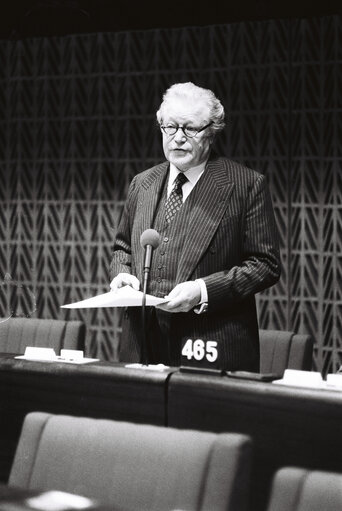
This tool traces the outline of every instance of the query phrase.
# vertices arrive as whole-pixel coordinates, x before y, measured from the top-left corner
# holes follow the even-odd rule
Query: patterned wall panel
[[[59,305],[107,291],[109,282],[108,270],[112,244],[130,181],[135,174],[162,159],[160,136],[154,119],[164,90],[174,82],[190,80],[214,90],[224,103],[227,113],[227,128],[217,141],[217,150],[264,173],[268,177],[280,233],[283,271],[279,284],[257,296],[261,327],[309,332],[315,338],[315,367],[325,372],[336,369],[341,362],[342,300],[342,269],[341,244],[342,237],[341,106],[341,20],[338,16],[307,20],[282,20],[202,27],[84,35],[0,42],[0,201],[0,315],[6,317],[12,314],[42,317],[83,319],[88,327],[87,352],[105,359],[115,360],[120,336],[121,311],[108,309],[76,311],[61,310]]]
[[[291,232],[289,247],[292,263],[289,268],[291,279],[290,294],[293,300],[290,309],[290,324],[300,330],[309,332],[318,340],[315,351],[316,366],[325,372],[341,364],[341,331],[337,328],[341,320],[338,308],[341,301],[341,282],[338,278],[338,262],[341,249],[341,238],[338,232],[338,226],[341,221],[341,189],[339,182],[341,178],[341,141],[338,131],[341,125],[341,99],[338,94],[338,88],[341,83],[341,20],[337,17],[301,21],[293,24],[291,28],[292,44],[293,48],[291,66],[292,109],[291,132],[292,147],[291,156],[291,170],[293,186],[291,190],[290,212]]]

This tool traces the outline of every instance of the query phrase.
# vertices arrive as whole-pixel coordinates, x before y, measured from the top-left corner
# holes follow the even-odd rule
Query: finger
[[[117,292],[118,287],[117,282],[114,278],[110,284],[110,287],[111,291],[115,292],[116,290]]]
[[[175,300],[169,300],[168,302],[164,302],[157,305],[156,307],[160,308],[161,309],[169,312],[173,311],[173,310],[177,304],[175,306]]]
[[[134,289],[138,291],[140,288],[140,283],[138,279],[134,276],[131,276],[131,280],[130,284],[133,288]]]
[[[122,275],[121,280],[121,286],[127,285],[133,288],[134,289],[139,290],[140,284],[138,280],[135,276],[128,274],[124,274],[126,275]]]
[[[116,276],[112,281],[110,285],[111,290],[114,291],[126,285],[132,286],[131,287],[136,290],[139,290],[140,287],[140,283],[138,279],[134,276],[129,274],[121,273]]]
[[[155,307],[166,312],[173,313],[178,312],[182,312],[182,310],[178,310],[178,308],[174,309],[175,308],[171,308],[166,304],[160,304]]]
[[[164,298],[169,300],[173,300],[178,296],[179,296],[182,291],[180,285],[177,285],[176,287],[171,290],[169,294],[164,297]]]
[[[178,297],[177,297],[164,304],[165,308],[164,310],[166,310],[170,312],[181,312],[183,309],[183,301]]]

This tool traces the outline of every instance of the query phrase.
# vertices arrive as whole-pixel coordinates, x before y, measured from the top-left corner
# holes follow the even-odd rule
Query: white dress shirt
[[[206,162],[201,164],[188,170],[184,174],[188,180],[187,182],[183,184],[182,188],[183,198],[183,203],[184,203],[199,179],[205,170]],[[174,164],[170,163],[170,169],[168,183],[167,193],[167,197],[169,197],[173,187],[176,178],[180,172],[175,166]]]

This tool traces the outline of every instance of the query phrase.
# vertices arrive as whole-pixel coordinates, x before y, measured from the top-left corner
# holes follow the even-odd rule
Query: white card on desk
[[[47,360],[45,361],[57,360],[57,357],[55,352],[54,349],[50,348],[38,347],[26,347],[25,350],[23,357],[28,360]]]
[[[62,349],[60,356],[57,356],[55,352],[52,348],[30,347],[26,347],[24,355],[15,356],[14,358],[26,360],[30,361],[51,362],[59,362],[77,364],[86,364],[92,362],[99,361],[99,359],[91,358],[85,358],[82,350],[72,350]]]
[[[273,384],[305,387],[316,388],[325,388],[325,383],[322,378],[320,372],[295,370],[291,369],[285,369],[284,375],[282,379],[273,381]]]
[[[327,386],[329,387],[333,387],[342,390],[342,375],[341,373],[337,373],[335,374],[328,374],[327,377]]]
[[[39,511],[53,511],[80,510],[87,509],[94,506],[95,502],[85,497],[60,491],[47,491],[37,496],[26,499],[25,503],[32,509]]]

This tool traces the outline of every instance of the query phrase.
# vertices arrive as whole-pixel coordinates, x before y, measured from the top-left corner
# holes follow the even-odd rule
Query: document
[[[60,306],[63,308],[74,309],[83,308],[119,307],[142,306],[142,302],[143,292],[135,290],[130,286],[125,286],[113,291],[112,291],[89,298],[84,300]],[[146,306],[154,306],[168,301],[168,299],[155,297],[154,296],[146,294]]]

